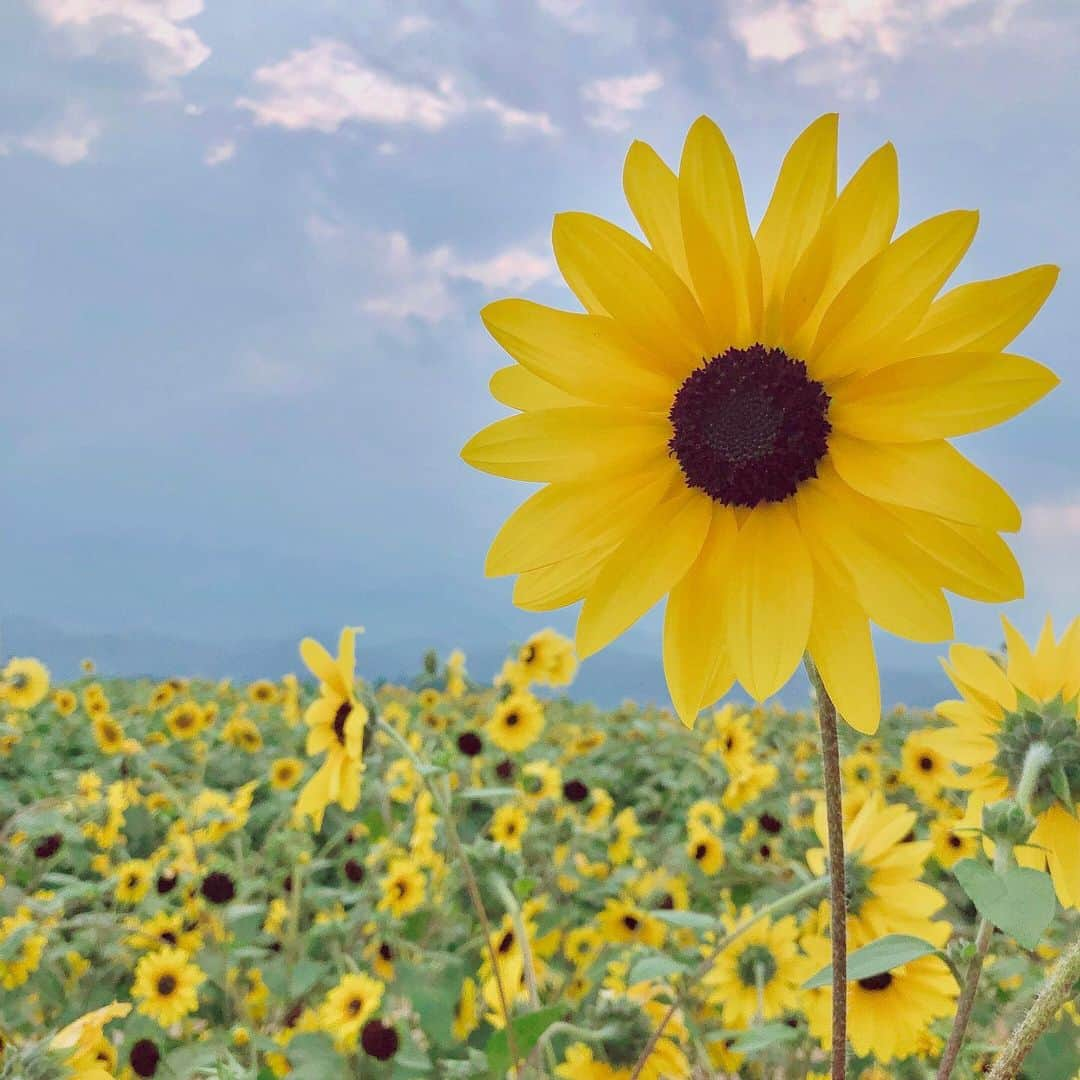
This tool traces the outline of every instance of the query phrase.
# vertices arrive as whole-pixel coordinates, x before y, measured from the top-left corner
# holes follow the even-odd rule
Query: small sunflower
[[[521,752],[530,746],[539,738],[545,723],[543,707],[537,699],[527,692],[517,692],[512,694],[496,707],[487,726],[487,734],[493,743],[505,752]]]
[[[154,873],[153,865],[146,860],[134,859],[121,864],[115,869],[116,883],[114,889],[115,899],[120,903],[130,905],[138,904],[147,895]]]
[[[986,804],[1015,795],[1029,755],[1035,754],[1042,763],[1032,787],[1029,809],[1036,823],[1027,843],[1016,847],[1015,856],[1022,866],[1050,871],[1059,902],[1066,908],[1080,907],[1080,823],[1076,793],[1080,793],[1080,618],[1072,623],[1058,641],[1051,620],[1047,618],[1034,651],[1007,619],[1003,621],[1008,655],[1004,666],[985,650],[962,644],[952,646],[945,669],[963,699],[940,702],[935,711],[951,725],[931,733],[932,744],[950,761],[968,770],[954,783],[978,795]]]
[[[189,955],[183,950],[169,947],[143,956],[135,967],[135,979],[131,992],[133,997],[139,1000],[138,1011],[154,1020],[161,1026],[167,1028],[199,1008],[197,989],[206,977],[201,969],[190,961]]]
[[[589,213],[559,214],[551,234],[556,262],[585,311],[576,314],[513,298],[492,303],[481,314],[490,333],[517,362],[492,380],[495,396],[520,412],[481,431],[461,451],[466,462],[491,474],[546,485],[511,515],[490,546],[486,573],[515,576],[514,601],[528,611],[546,611],[584,600],[575,633],[579,657],[595,655],[666,596],[663,657],[672,701],[687,724],[738,681],[759,701],[778,691],[808,651],[840,714],[857,729],[872,733],[880,721],[880,691],[870,623],[915,641],[943,641],[953,634],[945,590],[992,603],[1022,595],[1022,576],[1000,533],[1019,529],[1020,511],[1002,488],[950,445],[949,438],[993,426],[1040,400],[1058,381],[1044,366],[1003,351],[1035,314],[1054,285],[1058,270],[1046,265],[939,294],[976,235],[977,213],[959,210],[932,217],[893,239],[899,205],[896,153],[889,143],[873,153],[837,195],[837,117],[830,113],[811,124],[792,145],[756,234],[751,230],[736,162],[720,129],[705,116],[692,124],[676,175],[644,142],[630,146],[623,189],[648,243]]]
[[[942,867],[949,869],[962,859],[976,857],[980,846],[982,815],[982,800],[975,795],[968,799],[967,810],[962,814],[957,810],[941,812],[930,824],[930,837],[935,858]]]
[[[723,845],[719,838],[709,831],[702,828],[690,829],[686,847],[686,851],[688,855],[705,875],[712,876],[719,872],[724,866],[726,861]]]
[[[932,733],[929,729],[913,731],[906,738],[902,748],[900,778],[919,798],[925,805],[931,805],[945,786],[955,786],[956,775],[946,757],[935,747]]]
[[[304,765],[300,759],[293,757],[277,758],[271,765],[269,777],[271,786],[275,791],[289,791],[297,784],[303,773]]]
[[[78,705],[78,698],[72,691],[65,689],[57,689],[52,696],[53,703],[60,715],[64,717],[70,716],[76,709]]]
[[[643,910],[631,901],[609,898],[597,918],[598,929],[606,942],[617,944],[642,944],[655,949],[662,948],[666,933],[663,923]]]
[[[395,918],[402,918],[410,914],[422,905],[425,897],[425,880],[422,870],[409,858],[397,858],[391,862],[381,882],[382,896],[377,909],[389,911]]]
[[[121,751],[125,745],[126,739],[124,730],[120,723],[108,714],[95,717],[92,722],[92,729],[97,745],[102,752],[109,755],[115,754]]]
[[[475,981],[471,978],[466,977],[463,982],[460,993],[454,1007],[452,1030],[453,1037],[459,1042],[465,1042],[478,1026],[480,1021],[477,1003],[477,989]]]
[[[246,695],[249,701],[258,705],[274,705],[280,700],[280,691],[276,684],[268,680],[260,679],[250,684],[247,688]]]
[[[490,833],[493,841],[509,851],[517,852],[521,851],[523,838],[528,825],[528,816],[522,807],[511,804],[504,804],[495,811],[490,827]]]
[[[322,1029],[333,1037],[335,1045],[340,1052],[349,1052],[356,1047],[360,1032],[366,1022],[380,1006],[384,990],[384,984],[363,973],[351,973],[344,976],[338,984],[328,992],[319,1010],[319,1018]]]
[[[171,709],[165,718],[165,723],[174,739],[188,741],[197,737],[204,728],[204,720],[203,711],[195,701],[186,701]]]
[[[31,658],[12,658],[0,672],[0,699],[15,709],[30,709],[39,704],[48,694],[50,678],[48,669],[38,660]]]

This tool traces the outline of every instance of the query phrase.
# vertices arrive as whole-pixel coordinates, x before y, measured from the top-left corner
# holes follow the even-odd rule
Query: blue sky
[[[619,183],[623,154],[636,136],[675,159],[688,123],[704,111],[720,122],[739,157],[752,214],[760,213],[786,145],[818,113],[839,109],[843,174],[886,138],[896,142],[901,162],[902,226],[953,206],[981,209],[981,231],[956,280],[992,276],[1049,260],[1064,268],[1056,294],[1015,348],[1055,367],[1064,385],[1025,417],[965,443],[977,460],[1006,483],[1027,512],[1018,546],[1030,595],[1011,612],[1027,631],[1049,610],[1062,619],[1080,613],[1080,469],[1076,434],[1080,373],[1077,357],[1080,11],[1072,0],[749,0],[660,4],[620,0],[452,0],[436,4],[343,0],[8,0],[0,17],[0,54],[7,86],[0,122],[0,350],[0,561],[5,569],[0,611],[97,631],[151,631],[226,642],[364,623],[376,638],[425,637],[437,643],[510,640],[550,621],[569,629],[572,612],[545,619],[512,610],[509,583],[482,579],[482,554],[499,523],[524,494],[522,486],[469,472],[457,455],[467,436],[500,413],[485,385],[504,358],[479,325],[478,308],[504,294],[568,304],[548,251],[551,216],[561,209],[589,209],[629,225]],[[957,603],[959,635],[996,641],[995,612]],[[655,612],[632,633],[627,646],[648,653],[659,637]]]

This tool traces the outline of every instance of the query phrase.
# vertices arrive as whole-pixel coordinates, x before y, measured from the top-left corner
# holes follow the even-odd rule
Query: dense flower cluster
[[[84,679],[53,689],[42,665],[19,660],[20,694],[0,704],[0,1076],[36,1076],[36,1060],[83,1080],[185,1075],[216,1066],[222,1075],[308,1076],[486,1076],[499,1039],[537,1037],[520,1019],[541,1016],[551,1026],[531,1055],[535,1075],[582,1080],[627,1080],[652,1039],[640,1076],[660,1080],[706,1075],[804,1077],[826,1069],[831,989],[804,985],[829,963],[826,835],[813,714],[725,704],[687,730],[670,711],[628,703],[608,712],[555,694],[573,678],[576,661],[569,641],[547,630],[515,650],[489,687],[469,679],[461,653],[434,661],[409,686],[364,682],[353,629],[345,630],[335,655],[308,639],[300,650],[312,678],[248,684]],[[984,862],[1001,839],[982,835],[984,805],[1015,793],[1014,758],[1034,742],[1049,748],[1028,788],[1034,833],[1016,842],[1019,860],[1051,870],[1061,910],[1037,949],[1020,949],[1005,933],[994,939],[963,1065],[971,1076],[999,1037],[998,1017],[1028,1000],[1048,960],[1076,928],[1075,845],[1059,815],[1070,814],[1080,673],[1075,626],[1058,643],[1049,630],[1031,651],[1010,627],[1008,659],[957,645],[947,666],[965,701],[942,703],[936,716],[897,709],[877,737],[844,734],[849,948],[856,950],[898,933],[927,944],[922,954],[852,979],[848,990],[854,1077],[922,1078],[939,1058],[959,992],[956,975],[976,930],[976,912],[952,873],[959,861]],[[1065,1011],[1052,1038],[1062,1069],[1078,1068],[1076,1013]]]

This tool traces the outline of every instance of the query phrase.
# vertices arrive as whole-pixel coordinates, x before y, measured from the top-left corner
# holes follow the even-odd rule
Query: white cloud
[[[349,45],[325,38],[306,49],[293,51],[285,60],[256,69],[254,80],[261,88],[260,96],[239,98],[237,104],[253,113],[257,125],[275,125],[291,130],[314,130],[326,133],[336,132],[344,123],[355,122],[387,126],[411,126],[430,131],[438,130],[473,109],[491,113],[508,132],[533,131],[549,136],[559,133],[547,113],[531,112],[507,104],[490,95],[473,101],[457,90],[453,80],[445,75],[432,87],[406,83],[367,64]]]
[[[796,80],[809,85],[832,84],[846,97],[876,98],[880,89],[874,72],[883,60],[896,60],[908,53],[918,42],[931,37],[936,43],[961,44],[977,31],[997,35],[1004,33],[1014,11],[1024,0],[736,0],[729,7],[728,29],[752,62],[795,63]],[[948,19],[960,12],[967,12],[969,22],[962,35],[949,36],[943,32]]]
[[[582,98],[593,107],[587,119],[592,126],[620,132],[631,123],[627,114],[642,108],[648,95],[664,86],[663,76],[654,69],[637,75],[594,80],[582,87]]]
[[[58,123],[43,127],[23,135],[0,139],[0,153],[7,154],[16,148],[39,155],[61,166],[74,165],[86,159],[102,130],[99,122],[80,107],[70,107]]]
[[[414,14],[401,17],[395,25],[394,30],[397,37],[405,37],[424,32],[434,28],[435,22],[430,17],[420,14]]]
[[[1080,495],[1073,500],[1055,503],[1051,502],[1036,504],[1026,508],[1024,512],[1024,530],[1030,537],[1045,541],[1060,541],[1080,539]]]
[[[454,316],[462,308],[455,286],[460,282],[468,282],[492,293],[508,290],[524,292],[556,273],[551,257],[520,246],[509,248],[485,259],[464,259],[448,244],[425,251],[416,250],[404,232],[366,233],[358,237],[346,226],[315,213],[304,224],[309,239],[331,258],[354,259],[360,254],[365,266],[376,270],[371,288],[359,305],[364,312],[394,322],[417,320],[432,325]]]
[[[204,156],[204,162],[207,166],[214,167],[234,159],[237,148],[235,141],[230,139],[226,139],[209,147]]]
[[[276,125],[292,130],[314,129],[326,133],[333,133],[344,123],[351,120],[386,125],[412,125],[428,130],[440,129],[466,105],[449,80],[444,80],[434,89],[406,84],[366,66],[351,48],[338,41],[322,40],[307,49],[293,51],[285,60],[259,68],[253,77],[265,92],[260,99],[240,98],[236,104],[251,111],[259,125]]]
[[[35,8],[51,27],[64,31],[79,53],[92,54],[106,47],[131,50],[149,76],[160,82],[186,75],[202,64],[212,52],[195,30],[182,25],[203,12],[203,0],[32,0]]]
[[[237,358],[225,380],[225,390],[264,397],[278,397],[289,396],[309,389],[318,382],[308,366],[271,357],[257,351],[250,351]]]

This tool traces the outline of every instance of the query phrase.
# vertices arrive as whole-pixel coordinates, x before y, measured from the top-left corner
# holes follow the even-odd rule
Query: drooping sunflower
[[[928,736],[948,759],[968,770],[956,783],[988,803],[1015,795],[1029,753],[1039,754],[1042,764],[1032,788],[1030,810],[1037,823],[1026,844],[1017,846],[1014,853],[1021,866],[1049,870],[1062,907],[1080,907],[1080,821],[1076,793],[1080,793],[1080,619],[1073,621],[1058,641],[1048,617],[1033,651],[1009,621],[1003,621],[1008,656],[1003,667],[989,652],[963,643],[952,646],[945,669],[963,699],[940,702],[935,711],[951,725]]]
[[[301,658],[320,682],[320,696],[308,706],[303,718],[309,729],[306,742],[306,753],[310,756],[325,753],[324,762],[303,788],[296,803],[296,815],[310,817],[316,831],[320,830],[326,807],[335,802],[348,812],[355,809],[359,800],[363,760],[364,736],[369,713],[355,695],[355,628],[347,627],[341,631],[337,658],[332,657],[322,645],[313,639],[305,637],[300,646]]]
[[[897,162],[891,144],[876,150],[836,194],[836,115],[813,122],[792,145],[757,233],[751,230],[735,160],[719,128],[703,116],[689,130],[677,175],[646,144],[634,142],[625,161],[624,190],[647,243],[588,213],[556,216],[552,244],[562,275],[586,311],[567,312],[516,299],[497,301],[482,312],[486,328],[516,361],[491,380],[495,398],[521,412],[481,431],[462,450],[467,463],[496,475],[545,484],[506,521],[486,557],[488,575],[516,575],[514,602],[530,611],[546,611],[582,600],[576,646],[582,659],[602,649],[665,596],[664,661],[672,701],[687,724],[737,680],[758,700],[781,688],[807,650],[842,715],[859,730],[873,732],[880,719],[880,693],[869,623],[915,641],[940,641],[952,636],[952,618],[943,590],[995,603],[1022,595],[1022,574],[998,532],[1018,529],[1020,512],[1004,490],[951,446],[947,439],[991,426],[1023,410],[1055,386],[1056,376],[1032,360],[1002,352],[1041,306],[1057,278],[1048,265],[939,293],[976,233],[977,214],[960,210],[932,217],[893,239],[898,213]]]
[[[133,997],[139,1000],[138,1011],[154,1020],[163,1028],[167,1028],[199,1008],[197,989],[206,977],[199,967],[190,961],[189,955],[184,950],[169,947],[143,956],[135,967],[135,979],[131,992]]]

